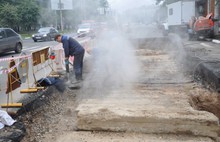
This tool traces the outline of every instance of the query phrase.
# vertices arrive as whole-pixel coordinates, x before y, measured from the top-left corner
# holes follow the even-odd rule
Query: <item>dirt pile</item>
[[[219,119],[220,117],[220,97],[218,93],[216,92],[210,92],[210,90],[201,89],[200,87],[200,89],[196,89],[196,91],[197,93],[194,92],[193,94],[191,91],[190,99],[190,103],[193,107],[194,108],[198,110],[211,112],[212,113],[218,117]]]

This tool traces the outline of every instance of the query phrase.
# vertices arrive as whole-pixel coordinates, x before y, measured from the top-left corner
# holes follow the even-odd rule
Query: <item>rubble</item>
[[[22,122],[15,122],[12,126],[8,127],[4,127],[6,128],[0,130],[0,142],[2,141],[3,142],[16,142],[21,141],[23,137],[24,137],[26,133],[26,129]]]

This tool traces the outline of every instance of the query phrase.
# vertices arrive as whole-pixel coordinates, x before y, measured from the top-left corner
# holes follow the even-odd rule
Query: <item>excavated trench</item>
[[[193,79],[185,65],[187,62],[188,64],[192,61],[187,61],[186,53],[178,38],[173,37],[171,38],[139,39],[134,39],[133,42],[138,47],[135,51],[137,59],[140,64],[140,69],[138,72],[138,78],[135,82],[131,83],[129,87],[125,86],[118,88],[116,87],[111,89],[107,87],[108,92],[99,92],[101,99],[94,94],[95,98],[91,95],[82,101],[76,109],[77,113],[77,120],[76,125],[78,130],[117,131],[122,131],[163,134],[165,133],[174,134],[185,134],[197,136],[208,137],[215,139],[218,137],[219,130],[218,125],[218,118],[211,113],[203,111],[197,111],[191,107],[196,105],[193,98],[198,94],[197,89],[205,93],[205,90],[201,87],[194,83]],[[87,94],[84,91],[83,94]]]
[[[207,111],[212,113],[220,119],[220,110],[219,81],[219,61],[217,60],[205,62],[197,57],[196,54],[201,54],[200,50],[196,51],[195,49],[189,49],[185,50],[183,45],[178,37],[171,37],[167,38],[164,38],[161,40],[156,39],[156,42],[151,41],[147,40],[148,42],[147,44],[145,40],[138,40],[140,49],[143,50],[146,44],[149,48],[149,42],[152,43],[150,47],[153,49],[160,47],[162,47],[163,48],[158,50],[159,54],[163,49],[164,46],[166,51],[166,52],[170,52],[167,49],[171,50],[171,52],[175,52],[175,54],[168,53],[170,55],[172,55],[172,57],[177,63],[180,70],[184,72],[184,75],[188,76],[190,81],[186,81],[182,80],[179,82],[185,83],[183,82],[188,83],[193,82],[198,84],[201,85],[199,88],[195,87],[192,88],[196,89],[194,91],[189,93],[189,102],[192,107],[197,110],[203,111]],[[153,54],[147,54],[143,52],[139,53],[147,56],[158,55],[154,52]]]
[[[153,141],[177,141],[181,142],[186,141],[195,142],[210,141],[216,141],[219,136],[219,111],[219,97],[194,81],[192,75],[193,69],[188,64],[195,64],[195,61],[189,61],[188,54],[184,49],[179,39],[175,37],[170,38],[132,39],[132,45],[126,45],[134,48],[120,50],[121,55],[117,56],[113,50],[102,48],[99,53],[103,55],[99,57],[89,56],[85,61],[85,67],[84,71],[85,77],[82,86],[79,90],[67,90],[61,94],[53,87],[50,88],[51,92],[47,94],[31,105],[36,107],[22,116],[21,120],[25,122],[27,129],[27,134],[21,142],[40,141],[62,141],[66,142],[77,141],[136,141],[152,140]],[[46,100],[45,104],[38,105],[41,100]]]

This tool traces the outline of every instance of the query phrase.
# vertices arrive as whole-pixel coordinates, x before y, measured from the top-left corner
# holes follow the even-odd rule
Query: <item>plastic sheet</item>
[[[8,116],[8,113],[6,111],[0,110],[0,125],[3,124],[2,127],[3,125],[12,126],[16,121],[13,119],[12,118],[9,114]]]
[[[0,129],[4,128],[5,125],[4,124],[0,122]]]

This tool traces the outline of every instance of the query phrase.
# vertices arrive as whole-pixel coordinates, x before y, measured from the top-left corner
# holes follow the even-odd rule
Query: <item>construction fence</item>
[[[40,85],[38,81],[42,78],[45,78],[49,76],[58,77],[60,76],[56,73],[59,71],[64,71],[65,69],[64,58],[65,60],[62,44],[58,44],[57,46],[51,47],[47,46],[36,50],[30,51],[29,55],[28,53],[23,53],[16,57],[4,58],[0,58],[0,79],[1,77],[0,86],[0,103],[2,108],[13,108],[22,107],[23,103],[17,103],[17,101],[21,99],[25,94],[36,93],[41,90],[45,90],[45,87]],[[90,39],[84,39],[79,41],[83,46],[86,50],[90,47],[92,43]],[[74,58],[70,57],[69,61],[73,63]],[[8,63],[8,67],[2,67],[4,66]]]

